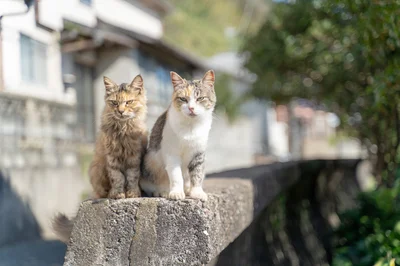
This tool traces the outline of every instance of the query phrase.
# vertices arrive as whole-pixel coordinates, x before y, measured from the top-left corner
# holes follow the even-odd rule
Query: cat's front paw
[[[108,198],[115,199],[124,199],[125,197],[125,193],[115,190],[111,190],[108,195]]]
[[[172,190],[174,191],[169,192],[168,198],[170,199],[177,200],[185,199],[185,195],[184,191],[176,190]]]
[[[128,189],[126,192],[126,198],[136,198],[141,197],[141,193],[140,189],[136,188],[137,189]]]
[[[192,188],[190,184],[185,184],[184,188],[184,192],[186,196],[189,196],[190,194],[190,192]]]
[[[207,201],[208,197],[206,193],[205,193],[201,187],[195,187],[194,189],[193,187],[189,194],[189,197],[195,199],[199,199],[203,201]]]

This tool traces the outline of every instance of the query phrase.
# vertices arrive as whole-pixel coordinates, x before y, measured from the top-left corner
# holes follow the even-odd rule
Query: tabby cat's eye
[[[111,103],[115,106],[119,105],[118,104],[118,102],[116,101],[111,101]]]
[[[125,103],[127,104],[129,104],[133,103],[133,100],[130,100]]]
[[[179,97],[178,99],[183,102],[187,102],[187,99],[182,97]]]
[[[200,97],[196,99],[198,100],[196,101],[202,101],[206,98],[204,97]]]

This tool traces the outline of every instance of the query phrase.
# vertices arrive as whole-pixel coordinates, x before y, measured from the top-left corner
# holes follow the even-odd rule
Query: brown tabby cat
[[[143,86],[143,78],[138,74],[130,84],[123,83],[118,85],[108,78],[104,76],[104,82],[106,90],[105,99],[106,105],[103,112],[101,120],[101,129],[98,137],[96,143],[94,158],[90,166],[89,173],[92,186],[97,197],[104,198],[106,197],[114,199],[140,197],[139,179],[141,174],[141,162],[147,147],[147,132],[145,124],[145,120],[147,111],[145,90]],[[59,214],[54,217],[53,224],[53,228],[56,234],[61,241],[68,243],[73,226],[75,217],[71,219],[63,214]]]
[[[106,90],[105,99],[106,105],[103,112],[101,122],[101,130],[97,139],[94,158],[90,166],[89,175],[94,191],[98,197],[102,198],[106,197],[115,199],[140,197],[139,179],[141,174],[140,165],[147,146],[147,132],[145,121],[147,110],[146,102],[147,102],[142,76],[137,75],[130,84],[123,83],[119,85],[113,82],[110,78],[104,77],[104,82]]]

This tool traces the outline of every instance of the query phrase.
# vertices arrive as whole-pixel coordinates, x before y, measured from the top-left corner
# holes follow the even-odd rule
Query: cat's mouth
[[[122,114],[115,114],[116,119],[120,120],[122,121],[131,119],[135,117],[135,115],[133,114],[124,115]]]

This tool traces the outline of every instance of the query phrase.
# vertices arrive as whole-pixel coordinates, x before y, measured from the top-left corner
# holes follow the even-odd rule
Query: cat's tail
[[[75,218],[69,219],[66,215],[59,213],[53,218],[52,225],[54,231],[58,238],[63,242],[67,244],[69,241],[73,226]]]

